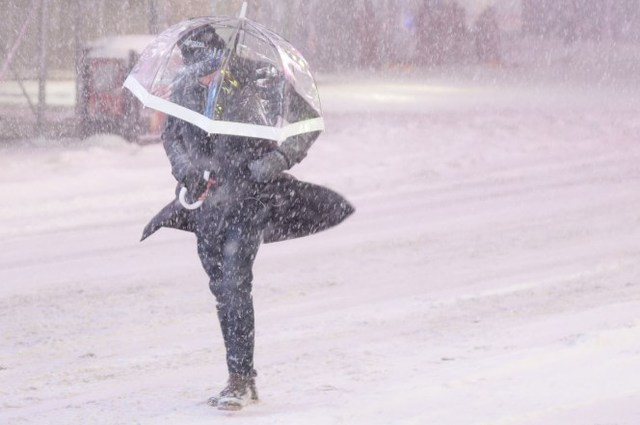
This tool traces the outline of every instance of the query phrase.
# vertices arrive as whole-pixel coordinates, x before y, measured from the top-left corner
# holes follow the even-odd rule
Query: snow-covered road
[[[144,223],[173,195],[173,182],[161,146],[133,146],[106,135],[68,146],[2,147],[0,177],[0,424],[238,424],[628,425],[640,424],[640,107],[636,91],[549,84],[530,86],[427,77],[399,81],[368,79],[330,81],[320,86],[328,129],[303,163],[293,170],[297,177],[336,188],[357,206],[357,213],[341,226],[309,238],[263,246],[256,263],[254,292],[257,314],[257,361],[261,402],[235,414],[221,413],[203,402],[226,381],[222,343],[206,278],[199,265],[192,234],[163,230],[141,245],[138,241]]]

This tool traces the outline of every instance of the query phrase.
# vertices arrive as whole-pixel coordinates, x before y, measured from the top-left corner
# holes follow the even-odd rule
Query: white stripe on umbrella
[[[324,121],[322,117],[310,119],[294,123],[281,127],[274,127],[252,124],[212,120],[194,111],[149,93],[134,77],[130,76],[124,81],[124,86],[132,92],[145,106],[168,114],[193,124],[211,134],[219,134],[266,139],[281,142],[292,136],[311,132],[324,130]]]

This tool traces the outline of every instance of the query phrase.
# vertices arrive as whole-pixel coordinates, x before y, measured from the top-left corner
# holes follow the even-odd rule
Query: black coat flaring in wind
[[[339,194],[325,187],[298,180],[287,174],[272,182],[263,185],[263,193],[257,199],[270,206],[270,213],[263,230],[263,242],[268,243],[282,241],[307,236],[330,228],[339,224],[355,211],[352,205]],[[141,240],[145,239],[162,227],[170,228],[193,232],[195,228],[196,211],[184,209],[176,198],[159,211],[145,227]],[[212,220],[221,218],[211,216]],[[230,208],[231,204],[225,207]]]
[[[279,148],[275,141],[236,136],[209,134],[197,127],[180,119],[169,116],[163,134],[163,143],[172,167],[172,173],[179,183],[184,181],[189,171],[196,169],[199,175],[205,170],[211,172],[216,182],[202,208],[211,211],[210,220],[223,220],[226,215],[249,201],[256,201],[267,209],[263,227],[263,241],[267,243],[281,241],[311,235],[339,224],[355,211],[353,206],[341,195],[325,187],[298,180],[289,174],[282,172],[265,181],[257,181],[251,175],[249,164],[277,150],[286,154],[288,168],[304,158],[307,150],[318,136],[318,132],[299,135],[286,140]],[[224,80],[223,89],[226,97],[215,113],[222,119],[244,115],[244,120],[259,123],[265,108],[270,108],[272,92],[264,75],[269,73],[268,66],[236,58]],[[164,207],[145,227],[141,241],[163,227],[193,232],[202,211],[185,209],[176,198]],[[196,64],[174,88],[174,96],[180,97],[182,105],[191,105],[195,109],[203,109],[208,89],[192,82],[198,77],[192,73],[202,73]],[[308,117],[318,114],[300,100],[296,113]]]

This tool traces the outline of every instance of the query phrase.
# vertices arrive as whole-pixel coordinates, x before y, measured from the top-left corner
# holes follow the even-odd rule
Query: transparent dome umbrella
[[[193,124],[210,134],[232,135],[273,140],[280,142],[291,136],[323,130],[324,126],[317,87],[306,60],[288,41],[265,27],[244,17],[245,6],[239,17],[210,16],[191,19],[175,25],[164,31],[144,49],[124,84],[145,106],[165,113]],[[206,59],[212,63],[191,64],[180,49],[180,43],[191,34],[204,28],[214,30],[224,43],[224,47],[208,46],[218,55]],[[200,73],[203,65],[209,65],[212,71],[204,83]],[[201,96],[192,95],[200,90]]]

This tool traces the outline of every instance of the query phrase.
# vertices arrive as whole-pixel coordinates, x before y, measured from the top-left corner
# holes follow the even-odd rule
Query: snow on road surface
[[[308,238],[263,246],[256,263],[254,289],[257,326],[256,360],[261,403],[234,414],[222,413],[204,404],[226,381],[222,342],[206,277],[199,267],[193,235],[164,229],[142,244],[138,242],[144,223],[173,196],[174,185],[161,145],[134,146],[107,135],[64,146],[44,141],[2,148],[0,223],[0,424],[238,424],[638,425],[640,419],[640,103],[634,90],[564,84],[521,85],[468,79],[414,77],[402,80],[366,79],[328,81],[320,86],[328,129],[294,173],[297,177],[336,188],[355,204],[358,212],[338,228]]]

